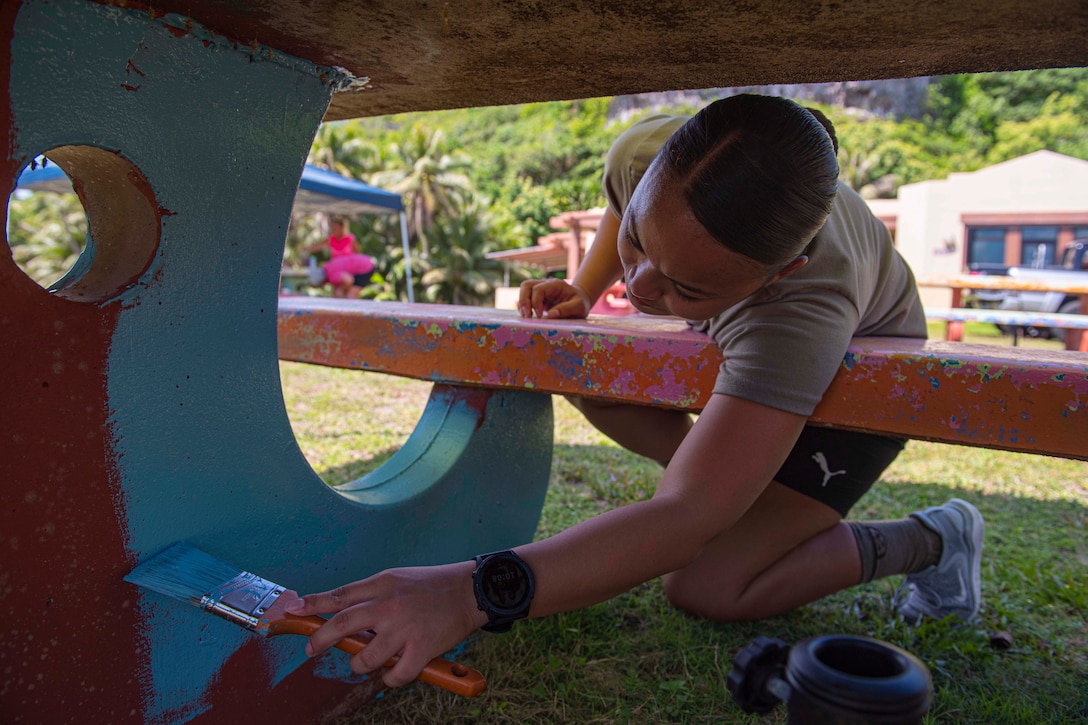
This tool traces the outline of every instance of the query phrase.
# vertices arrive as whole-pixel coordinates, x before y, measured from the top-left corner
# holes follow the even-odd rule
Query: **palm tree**
[[[461,151],[448,149],[442,130],[431,130],[422,124],[415,124],[404,142],[390,145],[386,170],[373,174],[371,183],[402,195],[406,199],[410,237],[421,240],[423,257],[429,256],[430,249],[426,234],[434,226],[436,217],[440,213],[451,216],[456,215],[457,209],[472,191],[472,184],[466,172],[471,168],[471,159]]]
[[[340,123],[326,123],[319,128],[309,154],[308,163],[321,168],[355,179],[363,179],[383,167],[382,153],[380,147],[371,141],[366,131],[357,123],[349,121]]]
[[[472,203],[459,216],[440,220],[424,238],[430,237],[434,254],[428,258],[430,269],[423,274],[421,280],[426,298],[432,302],[445,302],[455,304],[477,304],[490,302],[492,294],[502,279],[502,263],[485,258],[495,245],[489,239],[490,220],[478,204]]]

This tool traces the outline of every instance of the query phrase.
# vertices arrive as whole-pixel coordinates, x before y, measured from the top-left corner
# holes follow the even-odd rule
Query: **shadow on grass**
[[[782,707],[768,717],[747,716],[734,705],[724,685],[734,654],[756,636],[767,635],[792,643],[813,635],[841,633],[876,637],[911,651],[930,667],[936,690],[930,723],[1084,723],[1088,717],[1088,627],[1085,598],[1088,587],[1088,467],[1082,462],[913,442],[855,509],[856,518],[896,518],[956,496],[976,504],[988,521],[987,543],[983,561],[983,609],[977,626],[959,627],[947,622],[928,622],[912,628],[897,621],[891,599],[902,576],[856,587],[778,617],[757,622],[722,624],[692,618],[671,607],[656,579],[590,608],[519,623],[509,634],[474,637],[463,659],[487,675],[490,689],[480,698],[467,700],[422,684],[391,692],[342,722],[371,723],[756,723],[785,722]],[[610,508],[651,496],[662,472],[660,467],[605,443],[567,403],[556,400],[556,453],[537,537],[548,536]],[[287,378],[306,407],[315,449],[347,427],[367,432],[392,426],[406,438],[412,427],[391,425],[423,410],[429,386],[285,363]],[[388,440],[362,437],[356,449],[370,445],[373,457],[317,470],[324,480],[340,485],[377,469],[399,449]],[[989,636],[999,630],[1012,634],[1012,647],[995,650]],[[375,401],[382,401],[387,417],[375,417]]]
[[[464,660],[486,674],[490,689],[480,698],[468,701],[422,685],[388,693],[341,723],[421,722],[526,723],[655,722],[784,722],[783,707],[768,717],[746,716],[733,702],[724,684],[734,655],[756,636],[772,636],[790,644],[822,634],[854,634],[883,640],[912,652],[929,667],[934,683],[934,704],[926,722],[951,723],[1083,723],[1088,714],[1088,497],[1076,490],[1077,480],[1018,495],[1014,485],[967,480],[949,484],[913,475],[914,462],[897,463],[856,507],[860,518],[895,518],[958,496],[975,504],[987,520],[987,541],[982,565],[983,605],[979,620],[971,625],[929,620],[914,628],[898,621],[892,600],[902,576],[851,588],[784,615],[755,622],[712,623],[672,609],[656,579],[593,607],[521,623],[504,637],[480,636],[471,641]],[[537,536],[547,536],[607,509],[652,495],[661,467],[608,445],[557,445],[549,490]],[[384,451],[372,460],[321,473],[325,478],[349,480],[379,467],[394,451]],[[1012,645],[1004,649],[990,643],[994,632],[1010,632]],[[1017,461],[1044,461],[1032,456]]]

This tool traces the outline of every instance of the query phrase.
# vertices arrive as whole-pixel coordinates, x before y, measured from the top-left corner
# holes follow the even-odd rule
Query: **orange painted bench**
[[[285,297],[279,303],[279,357],[286,360],[405,376],[450,385],[585,396],[698,411],[705,405],[723,356],[717,346],[679,320],[637,316],[552,321],[520,318],[515,312],[484,308]],[[909,438],[1088,460],[1088,355],[1076,352],[889,338],[857,338],[848,349],[842,367],[810,420],[818,425],[891,434]]]

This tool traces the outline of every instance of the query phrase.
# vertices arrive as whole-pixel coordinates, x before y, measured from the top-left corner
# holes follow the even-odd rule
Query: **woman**
[[[330,224],[330,233],[325,243],[312,245],[303,250],[307,253],[313,253],[327,244],[331,256],[323,268],[327,282],[333,286],[333,293],[335,297],[356,298],[360,290],[370,282],[375,265],[372,258],[358,251],[356,238],[347,230],[345,220],[335,218]]]
[[[726,356],[709,402],[694,424],[685,412],[574,400],[589,420],[623,446],[666,465],[653,498],[607,512],[550,538],[469,562],[385,572],[328,593],[306,596],[294,609],[300,613],[338,613],[309,642],[307,652],[320,653],[348,633],[371,629],[377,633],[369,647],[351,661],[356,671],[372,671],[398,652],[402,658],[383,677],[390,686],[408,683],[430,658],[447,650],[479,626],[501,632],[520,616],[540,616],[597,603],[662,574],[667,595],[676,606],[714,620],[754,619],[781,613],[853,585],[893,574],[908,574],[908,595],[898,608],[904,618],[976,616],[983,522],[975,507],[958,499],[894,522],[844,522],[843,517],[904,446],[900,439],[805,426],[839,366],[851,337],[861,335],[926,336],[925,320],[910,270],[895,251],[886,230],[854,192],[838,184],[835,142],[830,123],[788,100],[747,95],[716,101],[691,119],[656,116],[634,125],[614,143],[606,160],[604,182],[610,208],[574,281],[542,280],[524,283],[519,303],[522,316],[581,317],[617,279],[625,279],[629,301],[641,312],[684,317],[715,338]]]

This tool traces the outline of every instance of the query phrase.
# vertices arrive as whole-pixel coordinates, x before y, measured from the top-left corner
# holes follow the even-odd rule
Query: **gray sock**
[[[856,540],[861,558],[862,574],[861,584],[895,574],[907,574],[920,571],[939,562],[942,550],[941,537],[914,517],[891,521],[859,522],[847,522]]]

